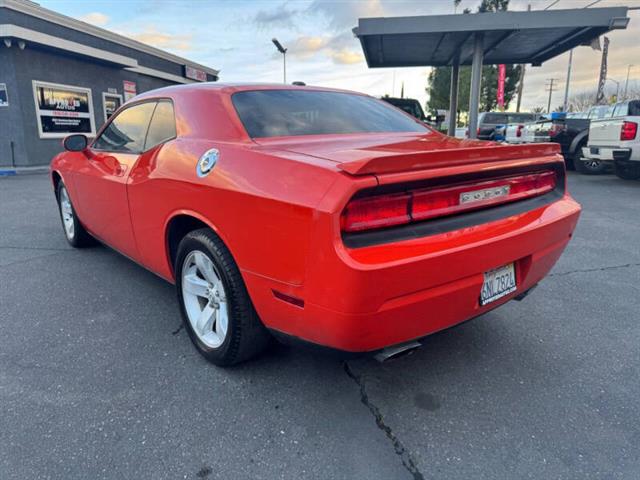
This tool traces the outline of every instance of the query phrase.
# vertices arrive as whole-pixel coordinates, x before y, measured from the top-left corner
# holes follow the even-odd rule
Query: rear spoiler
[[[493,161],[504,161],[529,158],[552,156],[560,153],[560,146],[556,143],[543,143],[539,144],[513,145],[490,145],[426,151],[413,151],[400,154],[371,151],[371,156],[351,161],[346,161],[339,164],[338,168],[352,175],[392,173],[448,167]]]

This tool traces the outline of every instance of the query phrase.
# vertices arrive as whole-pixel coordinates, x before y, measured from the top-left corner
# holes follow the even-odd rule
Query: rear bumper
[[[640,149],[623,148],[613,147],[595,147],[599,150],[591,152],[591,147],[583,147],[582,151],[583,157],[594,160],[598,160],[603,162],[624,161],[640,161]]]
[[[487,312],[530,289],[549,272],[568,243],[579,217],[580,206],[566,194],[561,200],[535,210],[481,225],[446,233],[381,245],[350,249],[337,242],[332,255],[329,250],[313,249],[318,255],[310,265],[305,285],[295,286],[282,284],[248,272],[243,272],[256,308],[267,327],[316,344],[351,352],[371,351],[422,337],[457,324]],[[517,291],[488,305],[479,306],[479,297],[484,272],[515,261],[517,281]],[[273,289],[304,300],[304,307],[296,306],[274,297]]]

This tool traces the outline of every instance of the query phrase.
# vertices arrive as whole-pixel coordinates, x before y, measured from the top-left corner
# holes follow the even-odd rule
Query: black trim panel
[[[419,238],[431,235],[444,233],[468,227],[475,226],[527,212],[550,204],[561,199],[564,193],[564,189],[560,187],[553,191],[538,197],[458,215],[405,225],[388,229],[357,233],[344,233],[342,237],[345,245],[349,248],[357,248]]]

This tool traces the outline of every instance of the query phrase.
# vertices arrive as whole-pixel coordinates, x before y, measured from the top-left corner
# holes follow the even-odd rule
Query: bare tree
[[[592,106],[594,105],[596,97],[596,90],[590,90],[578,92],[570,96],[568,103],[568,111],[573,112],[579,112],[588,110]]]

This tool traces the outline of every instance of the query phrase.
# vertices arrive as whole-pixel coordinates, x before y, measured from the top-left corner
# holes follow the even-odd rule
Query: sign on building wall
[[[8,100],[7,88],[5,83],[0,83],[0,107],[6,107],[9,105]]]
[[[72,133],[83,133],[87,135],[95,135],[94,116],[91,89],[33,80],[33,87],[37,121],[40,138],[60,138]]]
[[[194,80],[202,82],[207,82],[207,75],[205,71],[189,66],[185,65],[184,67],[185,73],[185,77]]]
[[[127,80],[123,81],[124,97],[125,102],[128,101],[137,95],[137,87],[135,82],[131,81],[125,81]]]

